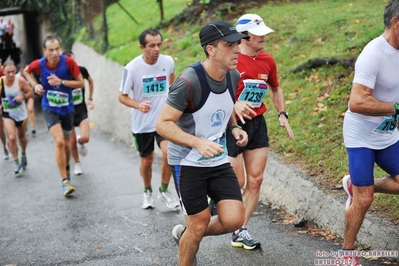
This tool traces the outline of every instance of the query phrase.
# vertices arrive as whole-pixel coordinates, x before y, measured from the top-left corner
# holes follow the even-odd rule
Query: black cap
[[[219,39],[221,39],[227,42],[233,43],[238,41],[242,39],[249,39],[250,37],[246,35],[237,32],[236,28],[231,24],[224,21],[218,20],[220,21],[213,21],[206,25],[201,29],[199,34],[201,45],[202,46]]]

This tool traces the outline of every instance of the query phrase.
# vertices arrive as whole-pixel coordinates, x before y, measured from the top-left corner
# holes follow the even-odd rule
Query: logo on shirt
[[[268,79],[268,75],[266,74],[258,73],[258,78],[260,79],[267,80]]]
[[[212,116],[212,127],[216,127],[221,126],[224,119],[225,119],[226,115],[225,111],[221,109],[218,109]]]

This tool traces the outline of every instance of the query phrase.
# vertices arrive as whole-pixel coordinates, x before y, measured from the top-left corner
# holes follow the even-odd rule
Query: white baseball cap
[[[268,27],[267,27],[260,16],[255,14],[245,14],[238,19],[236,24],[236,28],[238,32],[242,32],[247,31],[257,36],[262,36],[275,31]]]

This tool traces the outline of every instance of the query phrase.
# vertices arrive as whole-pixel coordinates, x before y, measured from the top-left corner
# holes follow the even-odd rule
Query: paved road
[[[17,178],[13,176],[11,160],[0,162],[0,265],[82,265],[86,266],[117,265],[177,265],[177,246],[171,236],[171,230],[176,223],[183,223],[184,219],[181,211],[170,211],[160,202],[156,200],[156,208],[152,210],[141,210],[143,186],[139,173],[139,158],[135,150],[97,129],[93,129],[88,154],[82,161],[84,176],[72,177],[72,183],[77,190],[70,199],[62,195],[61,183],[53,155],[53,141],[43,122],[42,113],[37,111],[37,133],[35,138],[29,135],[28,156],[28,168],[21,177]],[[260,204],[250,223],[251,233],[261,241],[262,249],[251,251],[232,248],[230,244],[230,235],[204,238],[198,254],[199,265],[314,265],[316,250],[335,251],[341,246],[321,238],[297,233],[306,229],[283,224],[276,210],[272,210]],[[159,161],[158,157],[154,167],[153,182],[155,189],[160,182]],[[381,265],[381,262],[367,262],[362,265]]]

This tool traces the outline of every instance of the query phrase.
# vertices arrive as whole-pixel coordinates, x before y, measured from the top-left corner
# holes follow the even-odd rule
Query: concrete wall
[[[119,87],[124,67],[95,52],[92,48],[80,43],[75,43],[72,48],[77,63],[87,68],[94,81],[94,92],[93,96],[95,108],[89,112],[89,119],[94,125],[118,139],[129,144],[133,144],[133,139],[131,133],[131,123],[130,108],[123,105],[118,101],[118,97]],[[88,97],[88,93],[86,93],[86,97]]]
[[[260,194],[261,201],[286,210],[291,214],[313,222],[323,229],[330,229],[333,234],[338,236],[343,237],[345,206],[346,197],[328,194],[320,188],[313,179],[304,175],[298,168],[286,165],[279,161],[275,154],[269,154],[269,157]],[[132,143],[130,112],[128,108],[119,103],[117,98],[119,85],[122,73],[123,67],[114,62],[107,59],[103,56],[99,55],[92,49],[77,42],[72,48],[77,62],[87,68],[95,83],[94,102],[97,108],[89,113],[90,120],[100,128],[127,143]],[[386,220],[367,215],[358,236],[358,242],[373,249],[386,250],[399,250],[399,244],[397,240],[397,227],[393,226]]]

